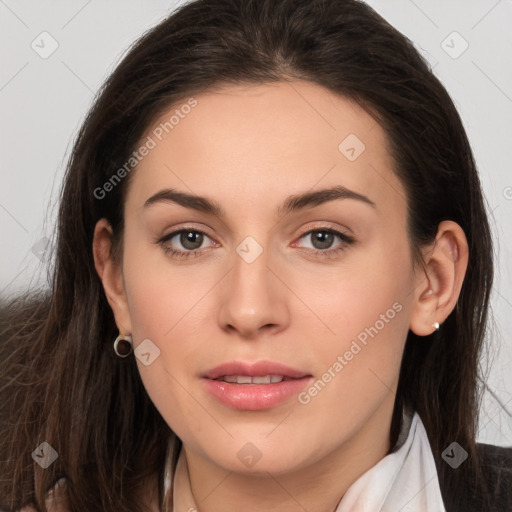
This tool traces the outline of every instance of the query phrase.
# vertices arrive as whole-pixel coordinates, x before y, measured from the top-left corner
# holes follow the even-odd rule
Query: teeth
[[[289,380],[289,379],[279,375],[272,375],[249,377],[251,376],[242,376],[230,375],[228,376],[223,376],[216,380],[224,381],[229,383],[246,384],[265,384],[276,383],[280,382],[284,380]]]
[[[251,381],[255,384],[267,384],[271,383],[271,376],[269,375],[267,376],[257,377],[253,377]]]

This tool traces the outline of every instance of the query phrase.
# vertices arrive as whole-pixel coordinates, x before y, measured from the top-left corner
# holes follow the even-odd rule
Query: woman
[[[3,509],[96,511],[189,510],[369,511],[512,510],[512,450],[476,443],[478,363],[484,338],[492,278],[492,244],[476,167],[461,121],[449,96],[408,41],[365,4],[352,0],[207,0],[188,3],[142,37],[108,79],[78,135],[63,187],[58,225],[55,273],[51,293],[9,305],[2,337],[1,497]]]

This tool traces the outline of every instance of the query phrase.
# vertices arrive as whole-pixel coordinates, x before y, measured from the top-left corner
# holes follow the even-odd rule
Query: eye
[[[203,253],[206,248],[202,245],[207,239],[211,240],[214,245],[218,245],[204,232],[195,228],[183,228],[166,235],[157,241],[162,247],[165,253],[176,259],[182,259],[199,256]],[[331,228],[318,228],[309,231],[300,236],[299,240],[310,238],[313,247],[308,251],[321,257],[331,257],[335,256],[356,240],[353,237],[347,234]],[[338,246],[332,247],[337,238],[340,242]],[[295,242],[292,246],[296,246]]]
[[[201,247],[206,239],[212,240],[203,231],[193,228],[184,228],[166,235],[158,241],[158,242],[166,253],[176,258],[185,258],[198,256],[202,251],[205,247]],[[181,245],[184,249],[179,249]]]
[[[303,234],[299,239],[305,239],[310,238],[312,246],[311,248],[314,254],[323,257],[330,257],[336,255],[347,247],[355,242],[355,239],[351,236],[347,234],[331,228],[320,228],[311,230]],[[332,247],[336,240],[336,238],[341,242],[333,248]]]

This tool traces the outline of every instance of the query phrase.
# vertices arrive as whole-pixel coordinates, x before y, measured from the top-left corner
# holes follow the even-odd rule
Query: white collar
[[[348,489],[338,505],[336,512],[446,512],[443,502],[438,479],[437,471],[426,431],[419,415],[415,412],[411,420],[411,414],[405,415],[401,433],[394,450],[358,478]],[[408,436],[404,439],[405,432]]]
[[[404,411],[401,429],[398,439],[392,451],[371,468],[361,475],[346,491],[335,512],[446,512],[441,495],[436,468],[429,441],[423,424],[418,414]],[[173,511],[178,512],[196,511],[195,503],[191,491],[187,465],[183,450],[180,451],[174,476]],[[166,483],[167,492],[170,486],[171,474],[167,472]]]

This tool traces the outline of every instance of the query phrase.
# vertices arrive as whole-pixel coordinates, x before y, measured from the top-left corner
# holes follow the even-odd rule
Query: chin
[[[228,471],[243,474],[250,474],[256,476],[264,476],[271,472],[272,475],[285,474],[297,470],[306,465],[306,460],[307,454],[300,452],[300,446],[287,444],[286,450],[280,450],[276,447],[268,444],[263,448],[258,448],[258,443],[244,442],[236,442],[230,441],[229,446],[225,451],[221,445],[217,445],[222,451],[212,450],[208,450],[207,455],[214,464],[223,468]],[[233,451],[233,445],[241,447]]]

